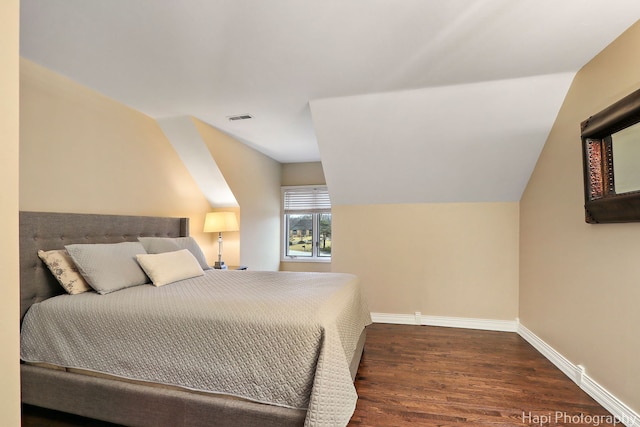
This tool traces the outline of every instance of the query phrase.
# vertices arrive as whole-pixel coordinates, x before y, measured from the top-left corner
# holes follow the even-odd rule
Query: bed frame
[[[207,426],[216,425],[246,427],[256,426],[267,427],[302,426],[307,411],[267,405],[218,395],[197,393],[176,389],[168,389],[154,385],[134,383],[46,368],[22,363],[21,368],[22,402],[33,405],[129,426]],[[117,243],[127,241],[136,241],[139,236],[178,237],[190,235],[188,218],[175,218],[86,214],[24,212],[20,213],[20,255],[21,319],[32,304],[63,293],[63,289],[37,256],[37,250],[61,249],[70,243]],[[351,364],[352,378],[357,371],[364,343],[364,332]]]

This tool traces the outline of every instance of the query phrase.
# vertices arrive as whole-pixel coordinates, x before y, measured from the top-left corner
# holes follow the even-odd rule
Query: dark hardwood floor
[[[350,426],[456,426],[468,425],[489,426],[593,426],[595,423],[580,423],[581,420],[593,421],[595,416],[600,425],[614,425],[603,423],[610,414],[523,339],[514,333],[418,326],[373,324],[367,336],[366,347],[356,381],[359,400]],[[556,413],[561,416],[556,423]]]
[[[592,399],[517,334],[511,333],[419,326],[376,324],[369,327],[365,350],[355,384],[360,398],[349,426],[429,426],[452,427],[465,425],[490,426],[594,426],[596,421],[601,426],[613,426],[606,419],[611,415]],[[23,427],[66,427],[73,426],[111,427],[115,425],[32,407],[23,407]]]

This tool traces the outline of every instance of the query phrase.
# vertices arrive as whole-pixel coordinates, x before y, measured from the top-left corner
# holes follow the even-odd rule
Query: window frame
[[[307,185],[303,186],[281,186],[281,262],[296,262],[331,263],[332,256],[320,255],[319,247],[320,243],[320,218],[322,214],[332,214],[330,204],[327,210],[326,204],[319,210],[312,209],[287,212],[286,207],[285,196],[287,192],[293,192],[297,191],[310,193],[316,190],[328,193],[326,185]],[[312,215],[312,249],[311,256],[304,256],[288,255],[289,241],[289,214]]]

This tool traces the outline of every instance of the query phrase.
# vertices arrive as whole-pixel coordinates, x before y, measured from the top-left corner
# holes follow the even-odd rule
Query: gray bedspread
[[[177,386],[195,390],[236,396],[263,403],[307,410],[305,426],[339,426],[347,424],[355,408],[357,396],[349,371],[349,363],[361,332],[371,319],[356,276],[334,273],[298,273],[208,270],[204,276],[173,283],[159,288],[144,284],[105,295],[91,293],[58,296],[32,306],[25,316],[21,336],[21,358],[28,362],[42,362],[105,373],[125,378]]]

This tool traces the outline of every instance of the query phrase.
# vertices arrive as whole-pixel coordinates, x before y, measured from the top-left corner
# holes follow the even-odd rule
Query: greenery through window
[[[311,261],[330,260],[332,244],[331,235],[332,223],[330,199],[326,187],[308,187],[283,187],[284,237],[283,254],[285,259],[291,260],[300,259]]]

